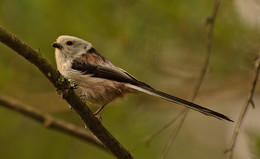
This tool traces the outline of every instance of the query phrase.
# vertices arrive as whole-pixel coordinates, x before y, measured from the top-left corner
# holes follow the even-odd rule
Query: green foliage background
[[[185,1],[177,0],[142,0],[138,1],[134,0],[123,1],[117,0],[106,1],[100,0],[75,1],[61,0],[0,0],[0,25],[16,35],[35,49],[40,48],[40,52],[55,66],[54,50],[51,45],[59,35],[71,35],[79,37],[91,42],[98,51],[116,65],[128,71],[139,79],[148,83],[156,88],[186,99],[190,96],[204,60],[207,28],[204,24],[206,19],[210,16],[213,8],[214,0],[189,0]],[[224,113],[236,119],[250,86],[254,58],[259,50],[259,31],[243,23],[238,17],[232,1],[223,1],[218,15],[214,35],[214,40],[209,71],[196,103],[201,104]],[[53,158],[57,159],[82,158],[114,158],[110,154],[90,145],[60,133],[51,131],[36,123],[10,110],[0,108],[0,158],[11,159],[17,158],[36,159]],[[58,117],[83,127],[83,124],[74,112],[70,112],[68,106],[56,93],[54,88],[41,74],[36,68],[1,43],[0,48],[0,94],[6,94]],[[103,123],[121,143],[131,149],[140,140],[160,128],[180,112],[180,106],[141,94],[139,95],[130,95],[111,104],[102,113]],[[232,129],[234,125],[229,123],[210,118],[191,111],[187,120],[167,158],[223,158],[223,153],[230,138],[231,132],[227,133],[227,129]],[[142,146],[133,152],[135,158],[157,158],[161,152],[171,132],[171,128],[153,140],[149,147]],[[259,87],[257,91],[255,98],[259,99]],[[233,105],[236,101],[238,105]]]

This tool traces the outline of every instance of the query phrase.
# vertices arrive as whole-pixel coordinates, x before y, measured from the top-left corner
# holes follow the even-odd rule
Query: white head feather
[[[56,42],[55,42],[51,45],[53,46],[57,49],[55,49],[55,54],[57,65],[58,70],[64,75],[66,74],[66,70],[71,67],[71,62],[76,58],[87,52],[88,50],[92,48],[92,44],[86,41],[79,38],[67,35],[62,35],[57,38]]]

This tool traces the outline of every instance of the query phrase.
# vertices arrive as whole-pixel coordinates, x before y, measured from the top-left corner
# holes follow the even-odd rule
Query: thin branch
[[[232,159],[234,154],[234,150],[238,137],[239,133],[241,129],[241,126],[244,120],[245,120],[245,116],[250,106],[250,105],[254,108],[255,106],[253,100],[253,98],[255,90],[257,83],[258,77],[260,70],[260,52],[255,62],[255,70],[253,79],[251,87],[249,94],[249,95],[244,106],[243,107],[235,128],[233,134],[230,146],[226,152],[227,153],[229,153],[229,159]]]
[[[165,147],[162,152],[159,159],[164,159],[168,153],[170,149],[170,148],[178,135],[180,131],[186,117],[188,113],[188,109],[183,109],[185,110],[181,113],[185,113],[182,115],[182,119],[181,117],[179,124],[177,126],[173,131],[171,136],[170,136],[169,140],[165,146]]]
[[[207,71],[210,57],[212,45],[213,37],[213,33],[214,29],[215,21],[218,11],[220,4],[220,0],[216,0],[215,3],[213,12],[211,17],[206,19],[206,24],[209,25],[209,30],[207,35],[206,48],[206,54],[203,66],[202,67],[200,75],[193,90],[192,96],[191,97],[191,101],[194,101],[198,93],[202,83],[205,77],[205,75]],[[189,111],[189,109],[188,108],[184,108],[182,112],[176,117],[167,124],[162,128],[150,136],[149,136],[145,138],[139,142],[133,147],[131,151],[133,151],[139,146],[145,143],[148,144],[149,142],[163,131],[167,129],[181,117],[182,117],[174,132],[170,138],[170,139],[166,145],[167,145],[163,151],[160,157],[160,158],[164,158],[168,152],[169,149],[172,144],[177,136],[184,122]]]
[[[58,131],[69,135],[85,141],[106,150],[106,149],[102,143],[94,136],[90,133],[85,130],[85,129],[77,127],[77,126],[72,124],[56,118],[48,114],[36,109],[35,108],[17,101],[15,99],[1,95],[0,96],[0,105],[4,106],[6,108],[13,110],[22,114],[27,117],[32,119],[44,125],[45,127],[56,130]]]
[[[193,91],[191,99],[192,103],[194,101],[198,93],[203,82],[208,68],[209,62],[210,57],[212,48],[213,35],[215,24],[215,22],[219,8],[220,4],[220,0],[216,0],[214,6],[213,12],[211,16],[212,17],[207,18],[206,23],[208,26],[209,24],[209,28],[207,36],[206,47],[206,54],[204,63],[202,67],[200,75],[194,88]],[[183,117],[180,121],[180,123],[176,128],[176,132],[172,134],[172,135],[168,141],[166,146],[161,155],[160,158],[161,159],[165,158],[169,150],[177,136],[179,132],[182,127],[187,115],[190,109],[184,108],[185,112],[183,115]]]
[[[79,98],[71,87],[69,81],[59,74],[57,70],[52,67],[52,66],[43,56],[19,39],[14,35],[8,32],[0,25],[0,41],[4,44],[12,49],[32,63],[42,72],[57,89],[62,95],[62,96],[81,118],[85,124],[90,130],[105,146],[109,150],[118,158],[130,159],[134,157],[130,154],[112,135],[101,123],[94,115],[92,112],[80,98]]]
[[[185,110],[184,110],[180,113],[172,120],[163,127],[152,134],[153,135],[148,136],[142,140],[135,144],[135,146],[131,149],[131,153],[132,152],[141,145],[144,144],[146,144],[147,147],[153,139],[160,134],[165,130],[179,119],[184,112],[185,114]]]
[[[216,0],[214,6],[213,12],[211,16],[212,17],[207,18],[206,21],[206,25],[210,26],[207,34],[206,49],[206,54],[203,66],[202,67],[201,72],[194,89],[192,94],[191,101],[194,101],[200,89],[202,83],[203,83],[206,73],[208,69],[209,62],[212,48],[213,40],[213,36],[215,25],[215,23],[216,19],[220,4],[220,0]]]

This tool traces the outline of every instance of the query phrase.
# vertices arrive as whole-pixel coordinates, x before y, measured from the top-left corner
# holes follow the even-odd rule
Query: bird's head
[[[87,51],[92,48],[92,44],[86,41],[76,37],[66,35],[62,35],[57,38],[56,43],[55,41],[52,45],[55,49],[56,47],[56,52],[60,53],[67,57],[75,57],[79,56]]]

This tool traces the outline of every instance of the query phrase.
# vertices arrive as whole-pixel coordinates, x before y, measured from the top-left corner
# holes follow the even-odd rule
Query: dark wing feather
[[[152,89],[153,88],[144,83],[139,81],[132,76],[128,73],[118,68],[114,67],[104,66],[102,65],[92,64],[88,62],[84,61],[84,62],[77,59],[72,62],[72,69],[80,71],[84,74],[86,75],[88,74],[92,75],[92,77],[102,78],[119,82],[128,83],[137,86],[149,87],[148,88]]]

